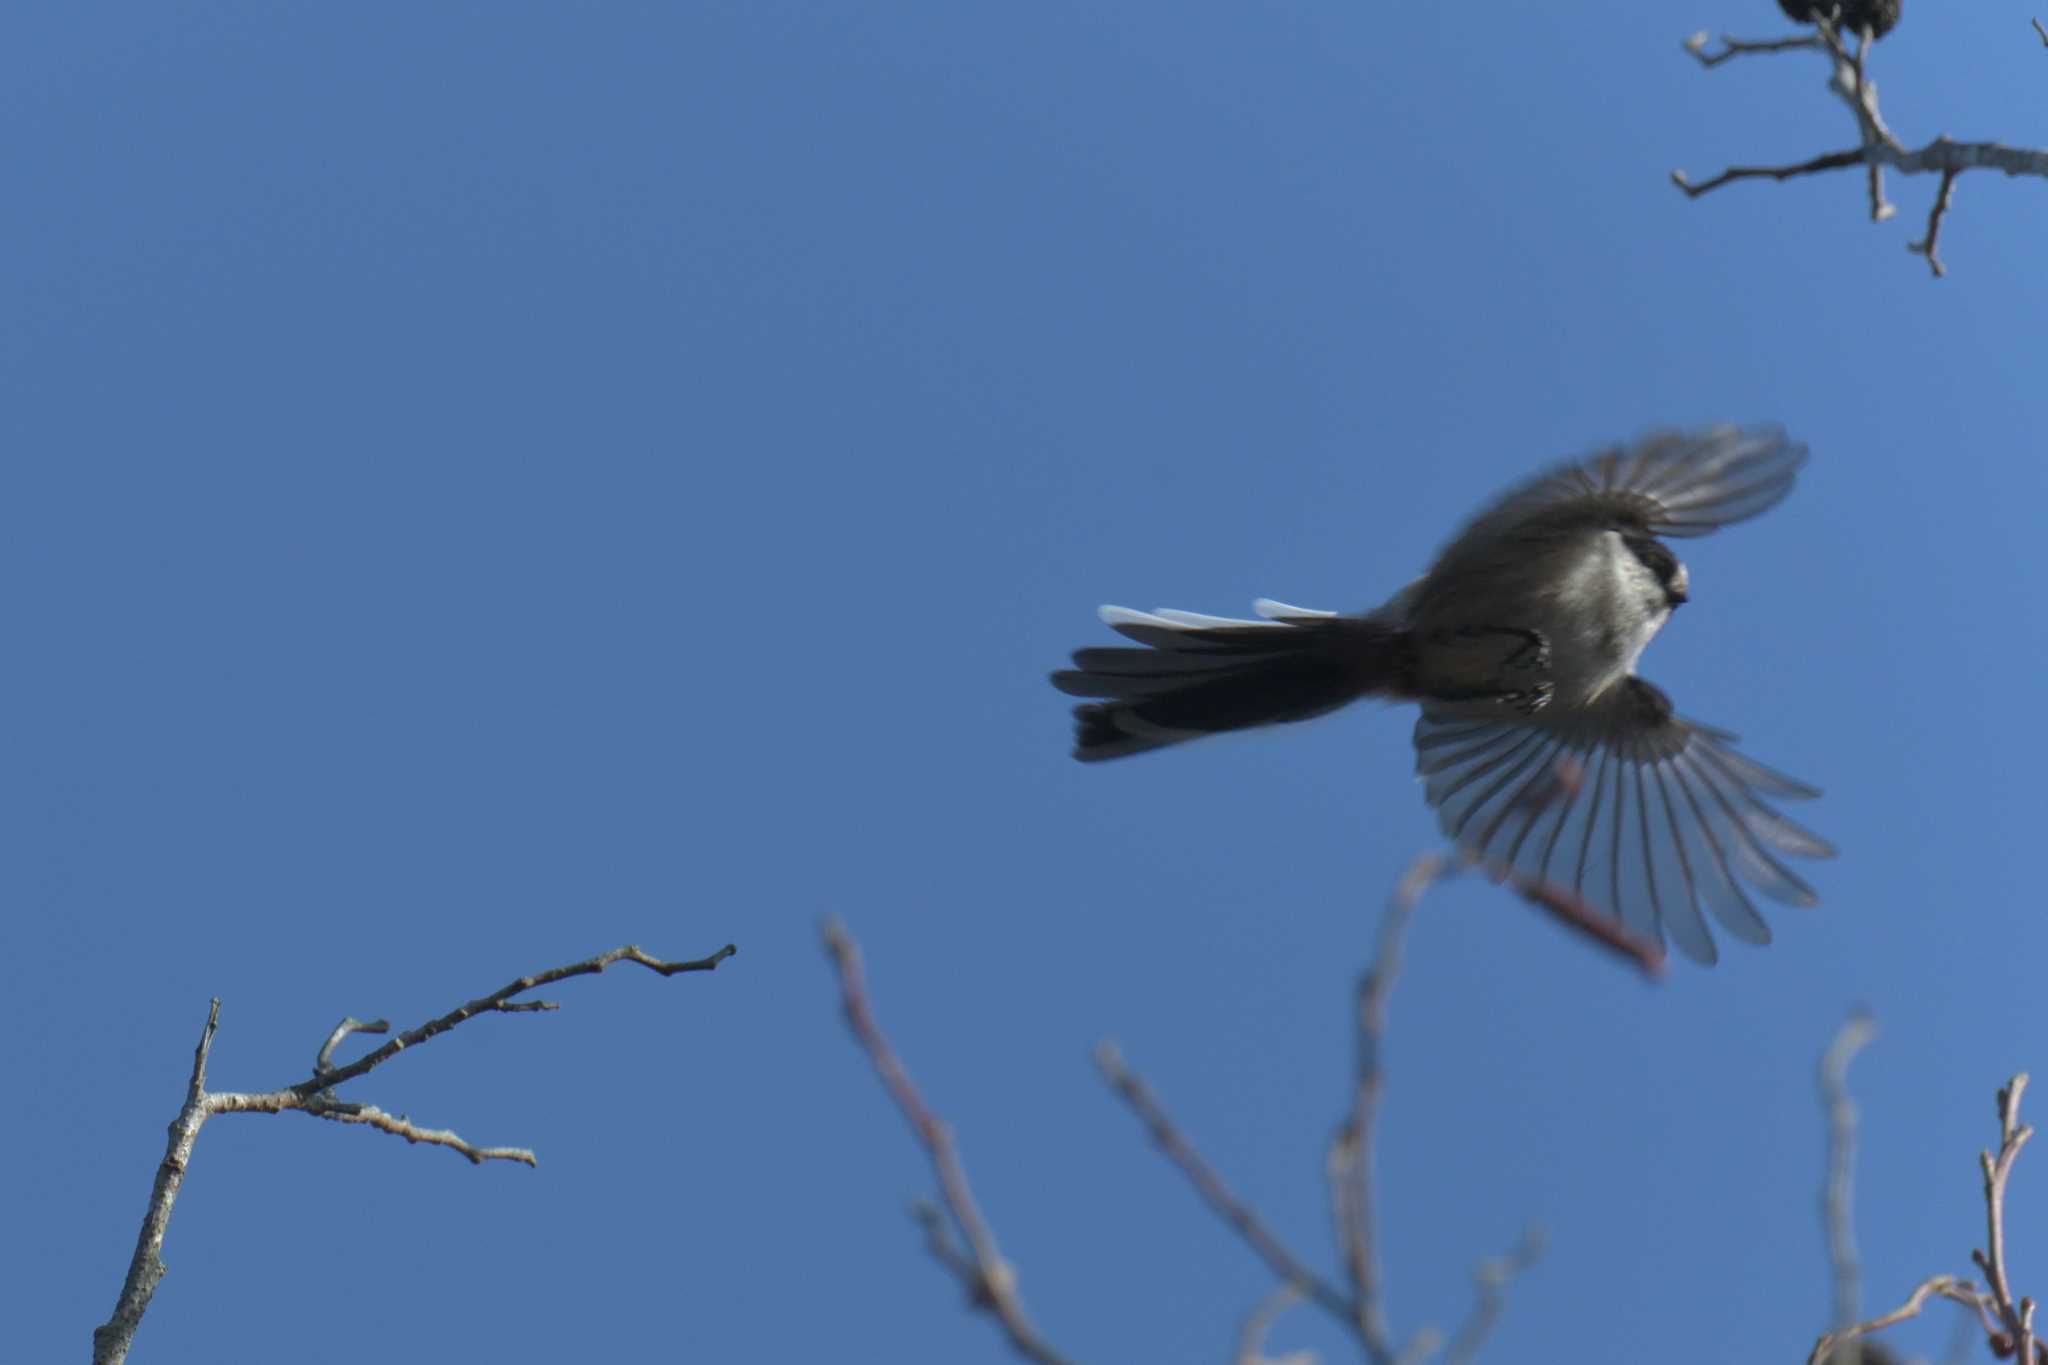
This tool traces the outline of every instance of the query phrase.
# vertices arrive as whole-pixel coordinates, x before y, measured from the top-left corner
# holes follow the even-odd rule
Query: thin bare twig
[[[838,920],[828,918],[820,928],[824,944],[838,974],[843,1008],[851,1032],[927,1154],[952,1226],[928,1201],[913,1206],[913,1215],[926,1235],[928,1251],[962,1282],[974,1306],[993,1315],[1017,1354],[1040,1365],[1068,1365],[1068,1360],[1038,1333],[1018,1299],[1016,1270],[1001,1256],[991,1229],[977,1207],[947,1124],[930,1109],[874,1019],[858,946]],[[954,1241],[954,1229],[965,1248]]]
[[[2005,1351],[1998,1351],[1998,1342],[1994,1339],[1994,1352],[2014,1354],[2020,1361],[2031,1363],[2035,1357],[2032,1324],[2035,1303],[2029,1298],[2013,1299],[2006,1269],[2003,1212],[2005,1190],[2015,1160],[2034,1130],[2018,1120],[2019,1105],[2028,1081],[2027,1073],[2018,1073],[1997,1094],[2002,1139],[1996,1157],[1988,1150],[1979,1153],[1985,1191],[1988,1250],[1973,1250],[1973,1259],[1987,1277],[1989,1304],[2003,1325]]]
[[[166,1153],[158,1169],[134,1252],[111,1318],[94,1331],[94,1365],[117,1365],[124,1360],[166,1267],[160,1256],[170,1216],[202,1125],[216,1113],[299,1111],[336,1122],[361,1123],[416,1143],[448,1147],[477,1165],[494,1158],[535,1165],[535,1156],[529,1149],[473,1146],[451,1131],[426,1129],[372,1106],[339,1101],[330,1094],[332,1088],[373,1068],[403,1048],[432,1037],[481,1012],[529,1009],[539,1003],[507,1004],[509,997],[549,982],[600,971],[615,961],[631,960],[663,975],[710,970],[737,951],[730,943],[707,958],[677,963],[652,958],[630,944],[590,959],[528,977],[401,1036],[348,1067],[333,1069],[328,1064],[334,1047],[353,1032],[384,1032],[388,1024],[345,1018],[330,1034],[318,1052],[313,1079],[285,1089],[257,1094],[206,1091],[206,1069],[220,1014],[220,999],[213,999],[195,1054],[185,1101],[170,1128]]]
[[[323,1043],[316,1056],[314,1070],[316,1074],[325,1074],[332,1071],[332,1053],[336,1046],[353,1034],[360,1033],[381,1035],[389,1032],[389,1021],[382,1019],[363,1021],[350,1016],[341,1020]]]
[[[1930,212],[1926,235],[1921,240],[1907,243],[1908,250],[1925,256],[1935,277],[1945,276],[1945,268],[1938,254],[1938,235],[1951,202],[1955,182],[1959,171],[1948,170],[1943,173],[1939,188]]]
[[[1348,1290],[1324,1278],[1275,1234],[1261,1216],[1232,1191],[1110,1041],[1097,1046],[1096,1061],[1106,1080],[1146,1127],[1155,1144],[1182,1172],[1205,1203],[1239,1234],[1281,1282],[1319,1306],[1351,1330],[1374,1365],[1418,1365],[1442,1348],[1436,1330],[1424,1326],[1397,1349],[1387,1323],[1379,1273],[1370,1157],[1384,1077],[1380,1052],[1393,987],[1401,970],[1407,930],[1423,893],[1435,882],[1460,870],[1464,863],[1434,852],[1417,857],[1400,880],[1382,918],[1375,955],[1355,987],[1355,1066],[1348,1111],[1329,1148],[1326,1165],[1334,1230],[1349,1282]],[[1540,1232],[1534,1230],[1508,1255],[1483,1262],[1475,1274],[1481,1301],[1458,1339],[1465,1360],[1475,1351],[1502,1311],[1504,1285],[1540,1253]]]
[[[1929,1296],[1938,1296],[1975,1307],[1978,1295],[1969,1282],[1952,1275],[1937,1275],[1923,1281],[1900,1307],[1872,1319],[1837,1329],[1821,1336],[1807,1358],[1807,1365],[1821,1365],[1835,1347],[1918,1315]]]
[[[1418,856],[1402,876],[1382,916],[1376,954],[1356,985],[1355,1064],[1349,1112],[1333,1138],[1325,1159],[1336,1235],[1352,1285],[1352,1325],[1375,1365],[1386,1365],[1396,1359],[1381,1300],[1371,1177],[1372,1140],[1384,1079],[1381,1049],[1392,990],[1401,969],[1407,930],[1422,895],[1450,867],[1439,854]]]
[[[572,977],[598,973],[621,961],[634,963],[665,977],[683,973],[710,971],[738,951],[731,943],[701,960],[667,961],[652,957],[630,943],[577,963],[522,977],[492,993],[474,1000],[408,1031],[348,1065],[316,1075],[289,1088],[302,1098],[333,1088],[370,1071],[407,1048],[426,1041],[482,1013],[507,1013],[556,1008],[549,1002],[511,1002],[511,997]]]
[[[2037,33],[2042,39],[2044,46],[2048,46],[2048,28],[2044,28],[2041,22],[2038,18],[2033,18],[2030,22]]]
[[[1265,1296],[1247,1316],[1240,1330],[1232,1357],[1233,1365],[1313,1365],[1315,1355],[1308,1351],[1293,1352],[1284,1357],[1268,1357],[1264,1352],[1265,1337],[1275,1321],[1288,1309],[1301,1301],[1301,1291],[1293,1284],[1282,1284]]]
[[[1507,1253],[1481,1261],[1474,1271],[1476,1301],[1471,1315],[1452,1338],[1446,1352],[1444,1365],[1469,1365],[1505,1310],[1505,1287],[1516,1277],[1540,1260],[1546,1248],[1546,1234],[1540,1225],[1532,1225]]]
[[[1531,904],[1547,911],[1556,919],[1604,949],[1632,962],[1647,976],[1654,980],[1662,978],[1666,955],[1662,941],[1640,937],[1561,883],[1513,872],[1504,878],[1505,884]]]
[[[1819,1365],[1835,1347],[1917,1315],[1929,1296],[1940,1296],[1974,1310],[1994,1355],[2002,1359],[2016,1359],[2029,1365],[2048,1365],[2048,1345],[2036,1340],[2033,1323],[2035,1301],[2027,1297],[2013,1298],[2005,1261],[2004,1196],[2013,1166],[2034,1130],[2019,1120],[2019,1106],[2029,1077],[2021,1072],[1998,1092],[2001,1141],[1997,1153],[1980,1151],[1980,1168],[1984,1186],[1988,1250],[1972,1250],[1972,1258],[1987,1278],[1989,1288],[1980,1292],[1968,1281],[1954,1275],[1936,1275],[1922,1282],[1901,1306],[1876,1318],[1835,1329],[1819,1338],[1808,1358],[1810,1365]]]
[[[1706,50],[1711,36],[1704,29],[1691,35],[1683,43],[1685,50],[1698,59],[1702,66],[1710,68],[1735,57],[1748,54],[1819,48],[1822,44],[1818,34],[1802,34],[1774,40],[1744,40],[1725,35],[1721,36],[1722,49],[1712,54]]]
[[[1258,1213],[1231,1191],[1218,1172],[1194,1146],[1139,1075],[1127,1066],[1115,1042],[1105,1040],[1095,1048],[1095,1062],[1104,1079],[1145,1125],[1156,1146],[1181,1170],[1205,1203],[1244,1239],[1278,1278],[1347,1323],[1355,1322],[1356,1312],[1350,1297],[1316,1272],[1274,1234]]]
[[[1861,148],[1824,154],[1802,162],[1764,166],[1731,166],[1706,181],[1691,181],[1681,169],[1669,173],[1672,181],[1690,197],[1697,197],[1734,181],[1764,178],[1780,180],[1862,164],[1866,161],[1866,154]]]
[[[1843,1022],[1818,1064],[1817,1084],[1826,1121],[1826,1174],[1821,1203],[1823,1229],[1831,1265],[1834,1290],[1831,1323],[1838,1328],[1856,1321],[1861,1315],[1860,1265],[1853,1223],[1853,1190],[1858,1114],[1847,1088],[1847,1068],[1858,1052],[1876,1036],[1875,1018],[1866,1010],[1857,1009]]]

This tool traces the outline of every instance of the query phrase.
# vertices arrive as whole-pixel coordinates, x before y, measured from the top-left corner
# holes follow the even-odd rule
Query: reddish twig
[[[962,1281],[974,1306],[994,1316],[1016,1353],[1041,1365],[1068,1365],[1068,1360],[1039,1335],[1018,1298],[1016,1270],[1002,1258],[991,1229],[977,1207],[947,1124],[930,1109],[874,1019],[858,946],[837,919],[827,919],[820,932],[838,975],[844,1012],[851,1032],[925,1151],[941,1192],[945,1215],[926,1202],[913,1207],[913,1214],[926,1236],[928,1251]],[[965,1246],[955,1243],[954,1229]]]
[[[1632,932],[1568,888],[1558,883],[1510,872],[1503,880],[1524,899],[1548,912],[1562,923],[1607,950],[1633,963],[1653,980],[1662,977],[1666,954],[1662,942],[1644,938]]]

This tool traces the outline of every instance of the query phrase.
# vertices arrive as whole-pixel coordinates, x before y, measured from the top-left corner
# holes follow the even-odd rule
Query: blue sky
[[[540,1154],[540,1168],[487,1167],[304,1117],[219,1119],[203,1135],[137,1358],[441,1358],[1001,1361],[1004,1348],[921,1249],[903,1207],[930,1187],[920,1157],[841,1027],[815,924],[836,912],[864,944],[881,1019],[947,1117],[1040,1326],[1081,1360],[1216,1360],[1267,1283],[1094,1078],[1088,1049],[1112,1035],[1218,1165],[1301,1250],[1332,1266],[1319,1170],[1348,1070],[1347,1000],[1388,888],[1435,831],[1412,777],[1408,712],[1366,706],[1294,731],[1089,769],[1068,760],[1066,703],[1044,683],[1108,601],[1238,614],[1258,594],[1338,609],[1372,605],[1417,572],[1463,514],[1543,462],[1663,424],[1782,422],[1814,450],[1796,494],[1768,517],[1685,547],[1694,599],[1643,662],[1680,705],[1828,794],[1796,813],[1840,846],[1814,910],[1772,912],[1778,942],[1648,986],[1494,889],[1458,883],[1425,903],[1394,1004],[1380,1159],[1390,1314],[1399,1333],[1464,1312],[1469,1266],[1540,1219],[1553,1249],[1515,1289],[1493,1359],[1798,1359],[1826,1323],[1813,1060],[1852,1003],[1871,1005],[1884,1032],[1852,1073],[1865,1118],[1859,1221],[1873,1307],[1966,1260],[1982,1234],[1975,1152],[1995,1134],[1994,1087],[2048,1057],[2039,1019],[2041,680],[2042,187],[1980,173],[1960,182],[1939,283],[1911,256],[1933,185],[1893,181],[1901,218],[1872,227],[1851,175],[1682,198],[1665,176],[1835,149],[1852,136],[1810,55],[1699,70],[1678,48],[1692,28],[1780,33],[1775,6],[1559,6],[1052,4],[104,5],[15,9],[3,23],[0,562],[10,662],[0,983],[15,1019],[0,1270],[22,1359],[79,1354],[111,1305],[209,996],[223,998],[217,1088],[289,1084],[345,1013],[414,1022],[525,973],[631,940],[668,957],[741,948],[715,976],[569,983],[560,1014],[480,1020],[381,1071],[353,1097]],[[1886,111],[1899,135],[2030,139],[2048,72],[2023,8],[1918,6],[1876,54]],[[2048,1180],[2023,1157],[2012,1193],[2016,1276],[2029,1289]],[[1272,1340],[1350,1358],[1306,1310]]]

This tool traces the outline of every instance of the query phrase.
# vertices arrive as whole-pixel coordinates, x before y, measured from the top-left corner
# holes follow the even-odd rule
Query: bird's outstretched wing
[[[1439,556],[1438,569],[1456,569],[1467,559],[1515,552],[1517,541],[1587,529],[1610,529],[1651,536],[1692,537],[1765,512],[1788,494],[1808,450],[1773,427],[1748,431],[1726,424],[1688,433],[1662,431],[1552,468],[1505,494],[1470,521]]]
[[[1712,964],[1718,955],[1705,913],[1737,939],[1766,944],[1771,932],[1742,889],[1743,880],[1786,905],[1811,905],[1817,897],[1778,856],[1832,857],[1833,847],[1775,810],[1765,798],[1811,798],[1819,792],[1738,754],[1734,736],[1677,716],[1659,688],[1632,676],[1586,707],[1491,720],[1426,702],[1414,733],[1418,770],[1445,832],[1484,866],[1558,884],[1611,914],[1631,933],[1652,943],[1669,939],[1693,960]]]

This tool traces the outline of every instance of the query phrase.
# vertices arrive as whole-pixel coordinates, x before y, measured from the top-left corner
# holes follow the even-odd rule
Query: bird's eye
[[[1679,565],[1676,555],[1660,541],[1650,537],[1627,536],[1623,539],[1639,562],[1651,570],[1661,584],[1668,587],[1679,571]]]

